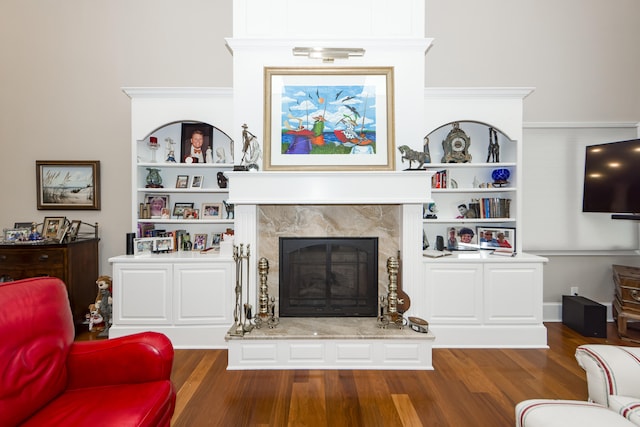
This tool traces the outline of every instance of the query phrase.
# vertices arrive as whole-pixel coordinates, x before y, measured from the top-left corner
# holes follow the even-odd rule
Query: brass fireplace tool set
[[[387,269],[389,280],[388,292],[386,296],[379,296],[380,302],[380,315],[378,318],[378,326],[381,328],[385,328],[390,325],[402,329],[407,324],[406,320],[398,309],[399,305],[404,304],[404,300],[398,297],[398,281],[399,263],[398,259],[394,257],[390,257],[387,261]]]
[[[276,326],[280,322],[275,315],[275,297],[269,298],[267,284],[268,262],[266,258],[259,259],[258,269],[260,277],[260,284],[258,300],[259,304],[258,312],[252,322],[252,306],[249,302],[249,279],[250,245],[246,244],[246,251],[243,243],[238,246],[234,245],[233,252],[233,257],[236,267],[236,274],[235,293],[236,299],[234,313],[234,324],[228,332],[230,336],[242,337],[245,333],[249,333],[254,327],[259,328],[265,324],[272,328]],[[246,282],[246,290],[247,294],[246,303],[242,304],[244,282]]]
[[[261,257],[258,263],[258,271],[260,278],[258,301],[259,308],[254,321],[255,326],[259,329],[265,324],[270,328],[274,328],[279,322],[279,318],[275,316],[275,297],[269,297],[268,293],[267,276],[269,268],[269,264],[267,258]]]

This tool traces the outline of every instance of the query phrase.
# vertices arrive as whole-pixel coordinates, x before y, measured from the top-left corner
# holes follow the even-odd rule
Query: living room
[[[581,212],[584,146],[639,137],[640,96],[636,74],[640,59],[634,54],[640,31],[635,24],[639,6],[633,1],[617,1],[606,5],[595,1],[583,2],[508,4],[495,1],[479,4],[467,0],[450,4],[427,1],[424,5],[424,37],[434,40],[424,55],[424,83],[414,89],[421,94],[425,88],[471,87],[490,88],[526,87],[534,89],[523,101],[521,198],[521,251],[547,258],[543,271],[543,321],[560,322],[562,297],[578,286],[580,294],[607,306],[610,321],[614,287],[611,277],[613,264],[640,267],[638,223],[610,219],[610,215]],[[0,212],[3,227],[10,228],[15,222],[41,222],[52,211],[37,210],[35,160],[99,160],[101,165],[101,210],[53,212],[100,225],[99,274],[112,275],[111,258],[125,253],[125,236],[132,231],[131,165],[131,100],[122,88],[235,88],[234,55],[226,40],[234,36],[234,8],[253,3],[190,1],[177,4],[146,2],[93,4],[74,2],[62,4],[12,2],[2,7],[2,50],[5,54],[2,106],[4,120],[0,132],[8,160],[0,175],[6,183],[2,192],[11,207]],[[353,26],[361,22],[362,16],[344,15],[337,9],[320,13]],[[224,129],[236,142],[242,140],[241,126]],[[318,29],[315,5],[310,5],[306,20]],[[237,117],[234,122],[249,121],[251,131],[264,127],[250,117]],[[335,66],[354,66],[352,60],[336,60]],[[255,94],[255,104],[263,104],[263,91]],[[421,146],[423,134],[410,143],[415,147]],[[321,64],[309,58],[309,67]],[[264,133],[254,131],[263,143]]]
[[[605,5],[590,3],[506,5],[499,2],[480,5],[470,2],[452,5],[425,2],[425,36],[435,40],[425,56],[425,87],[497,87],[524,86],[536,88],[524,101],[523,249],[550,258],[544,269],[545,320],[559,320],[561,295],[568,293],[571,286],[579,286],[580,294],[602,303],[611,302],[613,287],[610,280],[611,264],[638,266],[638,228],[632,221],[610,221],[609,215],[581,213],[583,145],[637,138],[638,104],[634,51],[638,28],[633,23],[637,5],[626,0]],[[71,212],[67,217],[101,225],[100,273],[111,274],[110,257],[125,253],[125,234],[131,231],[130,198],[122,196],[133,178],[129,175],[131,111],[130,99],[122,92],[122,87],[233,87],[233,58],[224,39],[233,36],[232,1],[211,3],[200,1],[182,5],[128,4],[90,5],[70,2],[58,8],[48,4],[11,2],[3,15],[3,48],[8,66],[4,69],[2,107],[5,123],[0,130],[10,160],[0,172],[7,185],[3,188],[4,199],[13,201],[0,215],[4,228],[20,221],[40,221],[51,213],[36,210],[35,160],[101,160],[102,208],[98,211]],[[225,129],[234,140],[240,141],[242,129]],[[262,103],[262,94],[257,94],[256,102]],[[24,22],[32,23],[26,32]]]

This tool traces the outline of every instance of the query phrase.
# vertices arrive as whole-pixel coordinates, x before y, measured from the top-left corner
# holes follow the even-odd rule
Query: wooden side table
[[[640,268],[617,265],[613,265],[613,278],[615,286],[615,297],[612,306],[614,319],[617,325],[618,334],[622,340],[640,343],[640,336],[634,337],[630,336],[628,330],[628,321],[640,321]]]

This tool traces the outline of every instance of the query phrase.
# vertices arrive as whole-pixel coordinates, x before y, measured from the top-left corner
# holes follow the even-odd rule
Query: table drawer
[[[20,250],[8,251],[0,251],[0,267],[12,267],[18,265],[28,265],[32,266],[39,265],[58,265],[64,262],[64,254],[62,250],[48,249],[44,249],[37,251]]]

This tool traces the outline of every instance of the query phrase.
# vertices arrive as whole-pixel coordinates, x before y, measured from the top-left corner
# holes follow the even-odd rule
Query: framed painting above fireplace
[[[265,120],[264,147],[265,170],[393,170],[395,166],[393,83],[393,67],[295,68],[266,68],[264,75],[265,80],[264,107]]]

